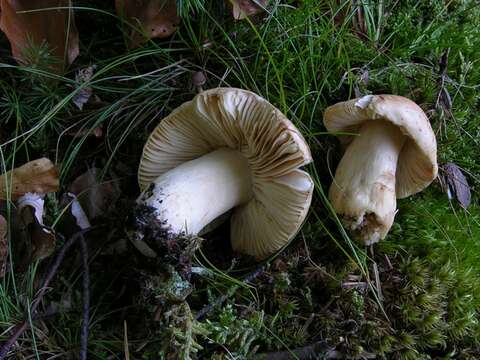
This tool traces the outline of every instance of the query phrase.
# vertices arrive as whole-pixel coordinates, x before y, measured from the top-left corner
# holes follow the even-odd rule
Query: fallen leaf
[[[84,105],[89,102],[91,95],[92,97],[93,89],[89,86],[84,86],[76,93],[72,99],[73,103],[77,106],[78,109],[82,110]],[[75,81],[78,87],[82,86],[85,83],[89,82],[92,76],[95,69],[95,64],[86,68],[79,70],[76,75]]]
[[[449,199],[455,198],[459,202],[462,207],[466,209],[470,205],[471,199],[471,194],[470,187],[466,178],[461,169],[456,164],[452,163],[447,163],[440,166],[443,171],[440,175],[440,178],[443,189],[447,192]]]
[[[44,227],[43,223],[44,201],[41,195],[33,193],[28,193],[18,199],[17,206],[17,212],[19,213],[23,231],[26,238],[27,249],[26,250],[27,255],[25,261],[28,263],[43,259],[52,254],[55,248],[55,235]]]
[[[58,191],[59,187],[59,172],[57,167],[47,158],[41,158],[27,163],[0,176],[0,199],[9,199],[10,194],[12,200],[16,200],[21,196],[29,192],[41,194]]]
[[[8,243],[7,238],[8,224],[4,216],[0,214],[0,278],[1,278],[5,275],[7,262],[8,260]]]
[[[177,5],[175,0],[115,0],[117,14],[125,19],[133,27],[130,36],[130,47],[137,47],[146,41],[151,38],[167,38],[175,32],[177,27],[180,22],[180,18],[177,13]]]
[[[106,214],[113,206],[120,194],[115,182],[109,181],[99,182],[97,176],[99,169],[93,167],[88,169],[85,173],[76,178],[69,188],[70,192],[77,195],[79,201],[86,213],[89,219],[93,220],[98,217]]]
[[[78,38],[78,32],[75,26],[73,11],[66,9],[51,9],[61,7],[67,7],[71,5],[71,0],[0,0],[1,11],[0,16],[0,28],[6,35],[10,42],[13,56],[20,64],[29,65],[38,64],[38,50],[44,46],[48,47],[48,52],[52,57],[50,67],[53,71],[61,73],[67,64],[72,63],[79,53]],[[49,8],[51,10],[30,11]]]
[[[62,209],[62,215],[58,222],[56,226],[57,231],[62,234],[66,237],[70,237],[74,235],[74,234],[91,226],[88,218],[78,200],[76,195],[70,192],[64,192],[60,199],[59,205]]]
[[[228,4],[231,6],[234,19],[241,20],[253,15],[254,15],[263,11],[263,7],[267,5],[269,0],[256,0],[258,1],[250,0],[227,0]]]
[[[70,207],[71,205],[70,211],[75,220],[75,223],[78,228],[82,230],[92,227],[89,220],[78,200],[76,195],[72,193],[71,193],[64,194],[70,203]]]
[[[77,131],[72,131],[67,133],[67,135],[73,136],[75,138],[82,138],[86,136],[93,136],[97,138],[99,138],[103,136],[103,131],[102,127],[99,126],[92,129],[85,129],[83,128]]]

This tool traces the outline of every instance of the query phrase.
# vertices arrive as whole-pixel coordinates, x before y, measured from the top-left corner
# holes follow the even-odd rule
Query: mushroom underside
[[[168,240],[176,237],[197,236],[213,229],[230,215],[231,229],[230,238],[233,250],[262,259],[280,249],[296,234],[302,223],[311,200],[313,184],[308,174],[298,169],[274,179],[260,179],[253,176],[246,157],[239,151],[223,148],[183,164],[159,176],[137,199],[136,216],[136,231],[131,238],[137,249],[150,258],[155,256],[155,242]]]
[[[140,188],[144,190],[151,186],[150,193],[163,193],[158,197],[143,194],[138,201],[150,208],[154,208],[163,227],[172,233],[203,234],[221,214],[230,213],[230,240],[234,251],[264,259],[280,249],[296,234],[304,220],[310,205],[313,188],[313,182],[308,174],[299,169],[312,160],[307,143],[298,130],[278,109],[259,96],[246,90],[231,88],[217,88],[202,92],[176,109],[159,123],[150,136],[145,146],[138,174]],[[214,164],[215,157],[220,159]]]

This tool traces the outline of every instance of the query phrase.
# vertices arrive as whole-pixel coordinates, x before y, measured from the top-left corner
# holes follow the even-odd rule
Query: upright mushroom
[[[313,182],[308,174],[298,168],[312,161],[310,151],[302,135],[282,113],[260,96],[245,90],[230,88],[217,88],[200,93],[192,101],[186,102],[161,121],[149,138],[144,148],[138,174],[140,187],[143,191],[137,202],[154,211],[157,223],[165,230],[164,234],[167,238],[181,234],[197,234],[218,217],[232,209],[231,220],[231,242],[234,250],[262,259],[283,247],[298,231],[307,213],[311,201]],[[155,251],[139,236],[133,243],[147,256],[153,256]]]
[[[407,98],[391,95],[368,95],[361,98],[335,104],[327,108],[324,115],[324,123],[329,132],[356,132],[359,136],[343,136],[339,139],[348,147],[336,170],[335,177],[329,191],[329,199],[354,239],[359,240],[368,245],[385,238],[393,222],[396,211],[396,198],[405,198],[422,190],[430,184],[437,175],[436,140],[428,119],[420,107]]]

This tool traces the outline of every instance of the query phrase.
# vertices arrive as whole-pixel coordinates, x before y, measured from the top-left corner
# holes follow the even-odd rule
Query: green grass
[[[331,346],[352,355],[375,352],[381,356],[396,354],[401,358],[427,358],[431,356],[478,356],[478,290],[471,287],[480,274],[476,259],[480,256],[480,220],[478,191],[480,179],[480,122],[478,92],[480,88],[480,9],[474,0],[362,1],[360,5],[365,21],[359,35],[358,20],[350,1],[305,0],[300,3],[271,1],[266,15],[235,23],[223,2],[178,1],[178,8],[184,19],[176,35],[163,41],[151,40],[140,49],[128,50],[122,32],[126,25],[114,16],[113,4],[98,5],[95,1],[81,1],[75,14],[81,41],[81,55],[64,76],[49,74],[37,67],[18,67],[2,52],[0,71],[1,156],[3,170],[44,155],[61,163],[61,178],[64,189],[94,159],[106,182],[113,172],[123,192],[114,212],[101,219],[112,230],[93,234],[90,240],[92,283],[89,356],[93,359],[124,359],[124,319],[127,324],[129,349],[133,358],[157,359],[175,355],[179,358],[248,359],[255,353],[291,349],[328,338]],[[146,261],[130,247],[127,253],[110,255],[103,250],[126,235],[119,227],[139,191],[136,187],[136,171],[143,145],[151,129],[174,108],[193,97],[196,91],[190,77],[199,69],[207,75],[206,89],[221,86],[241,87],[259,93],[284,112],[303,132],[312,150],[314,162],[308,169],[316,184],[311,213],[303,229],[286,251],[266,265],[266,272],[251,285],[242,284],[241,278],[256,267],[249,263],[230,264],[230,259],[220,261],[208,247],[196,256],[194,264],[209,271],[193,278],[194,290],[187,302],[172,304],[158,293],[163,291],[155,261]],[[332,173],[341,155],[335,138],[325,133],[321,115],[327,106],[359,94],[393,93],[413,98],[427,113],[437,134],[439,162],[454,162],[468,173],[474,201],[466,213],[435,185],[423,193],[399,202],[399,212],[391,235],[371,254],[350,240],[325,199]],[[23,355],[42,358],[45,354],[74,357],[79,347],[81,268],[74,252],[66,262],[43,305],[67,303],[67,307],[48,319],[37,320],[20,342]],[[9,336],[5,331],[24,318],[27,301],[34,296],[33,282],[49,263],[32,264],[26,273],[18,273],[15,260],[0,285],[0,319],[3,340]],[[417,268],[421,278],[438,279],[438,291],[421,282],[418,294],[427,294],[423,304],[394,291],[381,300],[374,281],[373,261],[381,266],[383,287],[396,286],[411,290]],[[88,84],[100,101],[80,112],[70,101],[79,90],[74,81],[75,71],[95,63],[96,71]],[[203,321],[193,321],[194,313],[226,292],[232,296]],[[367,292],[340,288],[350,274],[367,281]],[[81,129],[90,131],[101,125],[105,134],[101,139],[85,136],[74,139],[69,133]],[[452,109],[437,106],[437,96],[442,87],[452,97]],[[400,279],[392,278],[381,262],[385,254],[391,258]],[[433,318],[417,324],[410,321],[416,311],[430,312]],[[445,77],[439,67],[441,55],[450,48]],[[51,206],[49,218],[56,228],[61,211]],[[154,313],[160,308],[164,314],[155,322]],[[440,303],[442,311],[436,314],[432,309]],[[351,319],[358,324],[351,329],[347,327]],[[0,39],[4,49],[9,48],[5,38]],[[448,326],[448,320],[457,319],[456,325]],[[377,337],[380,342],[367,341],[368,337]],[[349,338],[348,346],[339,338]]]

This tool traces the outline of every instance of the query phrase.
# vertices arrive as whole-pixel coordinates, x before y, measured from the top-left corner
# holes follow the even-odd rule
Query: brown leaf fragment
[[[117,14],[123,17],[133,28],[130,35],[130,47],[134,48],[139,46],[150,38],[165,38],[171,36],[175,31],[180,22],[180,18],[177,13],[177,6],[175,0],[115,0]]]
[[[27,193],[27,194],[18,199],[18,205],[17,210],[20,216],[21,225],[25,235],[27,238],[27,255],[26,262],[32,262],[43,259],[52,254],[55,248],[55,237],[53,233],[45,228],[43,224],[44,201],[41,195],[31,193]]]
[[[8,260],[8,244],[7,237],[8,225],[7,221],[3,215],[0,215],[0,278],[1,278],[5,275],[7,262]]]
[[[100,171],[98,168],[92,167],[75,179],[73,183],[69,187],[70,192],[77,195],[79,202],[90,220],[93,220],[98,217],[106,214],[113,206],[120,194],[115,182],[111,181],[99,181],[97,176]]]
[[[439,167],[443,170],[439,176],[442,187],[447,194],[450,199],[455,198],[459,202],[462,207],[466,209],[470,205],[471,199],[471,194],[470,187],[466,178],[461,169],[456,164],[452,163],[447,163]]]
[[[16,200],[21,196],[29,192],[41,194],[58,191],[59,187],[59,170],[48,158],[41,158],[29,162],[4,174],[0,175],[0,199],[9,199],[9,194],[11,194],[11,199]]]
[[[66,134],[75,138],[82,138],[86,136],[92,136],[97,138],[101,138],[103,135],[103,131],[102,127],[99,126],[92,129],[86,129],[82,128],[77,131],[71,131]]]
[[[263,7],[264,7],[268,4],[269,0],[226,0],[231,7],[233,18],[236,20],[241,20],[253,15],[257,14],[263,11]]]
[[[62,209],[62,215],[59,221],[56,225],[56,230],[60,233],[66,237],[70,237],[82,230],[84,230],[91,227],[90,222],[78,200],[76,195],[72,193],[68,192],[64,192],[60,198],[59,205]]]
[[[39,64],[43,56],[39,50],[45,47],[48,49],[47,54],[51,55],[49,67],[52,71],[61,73],[68,64],[72,63],[79,54],[78,35],[74,20],[73,11],[66,9],[53,9],[71,6],[71,0],[0,0],[1,11],[0,16],[0,28],[6,35],[10,42],[13,56],[20,64],[27,65]]]
[[[69,200],[70,204],[70,210],[71,214],[75,220],[75,224],[80,230],[84,230],[91,227],[90,221],[89,220],[78,200],[76,195],[72,193],[68,193],[64,196]]]
[[[74,96],[72,99],[73,103],[77,106],[78,109],[82,110],[84,105],[89,101],[92,95],[93,91],[92,87],[88,86],[81,86],[86,83],[90,81],[92,76],[95,69],[95,65],[93,65],[86,68],[79,70],[76,75],[75,81],[78,87],[81,87],[80,89]]]

